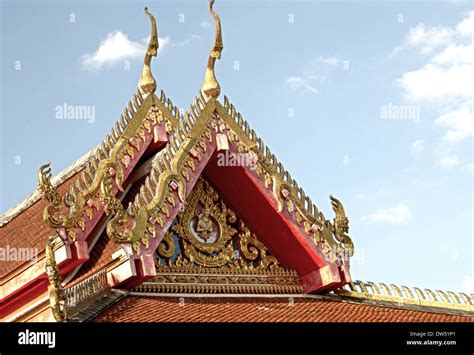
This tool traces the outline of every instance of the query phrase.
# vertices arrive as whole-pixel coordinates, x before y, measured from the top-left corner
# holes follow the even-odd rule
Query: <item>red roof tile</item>
[[[44,208],[47,206],[47,201],[39,200],[22,212],[5,225],[0,228],[0,245],[4,248],[36,248],[39,253],[44,249],[48,237],[55,233],[54,229],[47,226],[42,217]],[[0,277],[4,276],[25,262],[25,260],[12,261],[12,260],[0,261]],[[59,193],[63,195],[64,193],[68,192],[70,187],[75,180],[77,173],[61,184],[58,188]]]
[[[272,298],[254,297],[204,297],[200,298],[192,297],[187,298],[169,297],[128,296],[106,310],[95,318],[93,322],[472,322],[473,318],[403,309],[390,308],[386,307],[310,298],[294,298],[292,302],[285,298],[277,297]]]

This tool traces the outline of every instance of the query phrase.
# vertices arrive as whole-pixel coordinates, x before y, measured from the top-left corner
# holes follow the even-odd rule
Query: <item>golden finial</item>
[[[157,31],[156,21],[153,15],[149,12],[146,6],[144,9],[145,14],[149,17],[152,25],[151,34],[148,46],[146,51],[142,73],[140,78],[139,87],[143,94],[147,95],[155,92],[156,88],[156,82],[151,72],[150,65],[152,57],[156,57],[158,52],[159,45]]]
[[[215,0],[209,0],[209,10],[214,18],[216,27],[216,33],[214,43],[209,56],[207,67],[203,84],[202,91],[207,98],[211,97],[216,98],[220,95],[220,86],[216,79],[214,71],[215,64],[216,60],[221,58],[221,55],[223,48],[221,25],[220,19],[218,15],[213,9],[213,7]]]

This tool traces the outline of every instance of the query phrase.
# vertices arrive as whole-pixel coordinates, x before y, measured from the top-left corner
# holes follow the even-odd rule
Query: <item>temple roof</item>
[[[98,146],[53,179],[49,163],[39,168],[39,190],[4,215],[0,221],[0,240],[14,247],[38,248],[40,257],[35,270],[21,279],[22,285],[13,280],[6,296],[13,305],[18,288],[38,283],[46,293],[47,284],[42,270],[46,240],[55,240],[54,250],[62,250],[62,260],[58,264],[63,277],[67,303],[79,299],[85,302],[82,311],[92,308],[99,314],[94,321],[201,321],[241,321],[472,321],[472,302],[469,296],[450,292],[410,290],[382,284],[350,282],[349,261],[355,247],[348,234],[349,226],[342,203],[330,195],[335,218],[327,219],[225,96],[222,105],[217,99],[221,89],[215,77],[214,66],[223,48],[220,20],[209,1],[209,9],[216,22],[216,37],[210,54],[203,86],[183,116],[162,91],[160,98],[154,94],[157,84],[150,70],[151,58],[157,55],[159,46],[155,18],[145,9],[153,27],[138,89],[107,136]],[[252,261],[239,265],[252,282],[274,278],[264,287],[269,296],[246,295],[242,290],[255,290],[254,285],[238,285],[239,277],[234,285],[216,283],[210,286],[210,292],[220,292],[217,298],[200,291],[186,294],[185,307],[178,307],[179,295],[173,290],[167,295],[159,293],[154,257],[158,246],[169,242],[169,232],[179,213],[188,206],[197,182],[204,178],[208,180],[259,238],[253,238],[255,253],[271,257],[278,268],[267,268],[259,280]],[[254,168],[218,169],[217,152],[230,152],[255,157]],[[0,263],[1,282],[32,265],[20,261]],[[110,303],[97,304],[96,295],[111,299]],[[323,292],[327,295],[307,296],[302,292]],[[230,296],[221,290],[237,290],[238,295]],[[204,270],[205,277],[223,270],[216,268],[217,272]],[[208,248],[211,258],[216,258],[216,251]],[[120,295],[110,287],[124,289]],[[291,295],[276,296],[290,289]],[[47,300],[39,305],[48,309]]]

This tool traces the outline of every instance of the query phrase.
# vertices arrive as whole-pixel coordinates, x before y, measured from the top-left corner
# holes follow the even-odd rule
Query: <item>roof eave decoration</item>
[[[222,32],[220,18],[218,14],[213,10],[213,7],[215,0],[209,0],[209,10],[215,21],[215,28],[216,30],[214,42],[209,56],[203,84],[201,89],[205,96],[206,101],[211,98],[217,98],[220,94],[221,90],[218,82],[215,75],[215,64],[217,60],[221,58],[223,47]]]

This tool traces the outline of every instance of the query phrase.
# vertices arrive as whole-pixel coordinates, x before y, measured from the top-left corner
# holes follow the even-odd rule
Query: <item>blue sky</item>
[[[474,78],[472,37],[474,22],[471,1],[407,2],[233,1],[217,0],[215,7],[222,19],[224,50],[216,70],[222,90],[283,163],[327,217],[333,218],[328,196],[330,192],[344,202],[357,252],[353,258],[352,276],[359,279],[474,293],[472,203]],[[142,10],[146,4],[157,19],[161,47],[152,69],[159,85],[178,107],[186,109],[200,88],[213,36],[213,25],[205,0],[195,1],[1,1],[1,136],[0,210],[5,211],[35,190],[37,168],[50,159],[55,173],[67,167],[102,140],[135,90],[140,73],[150,25]],[[87,106],[94,109],[94,120],[57,120],[57,106]]]

